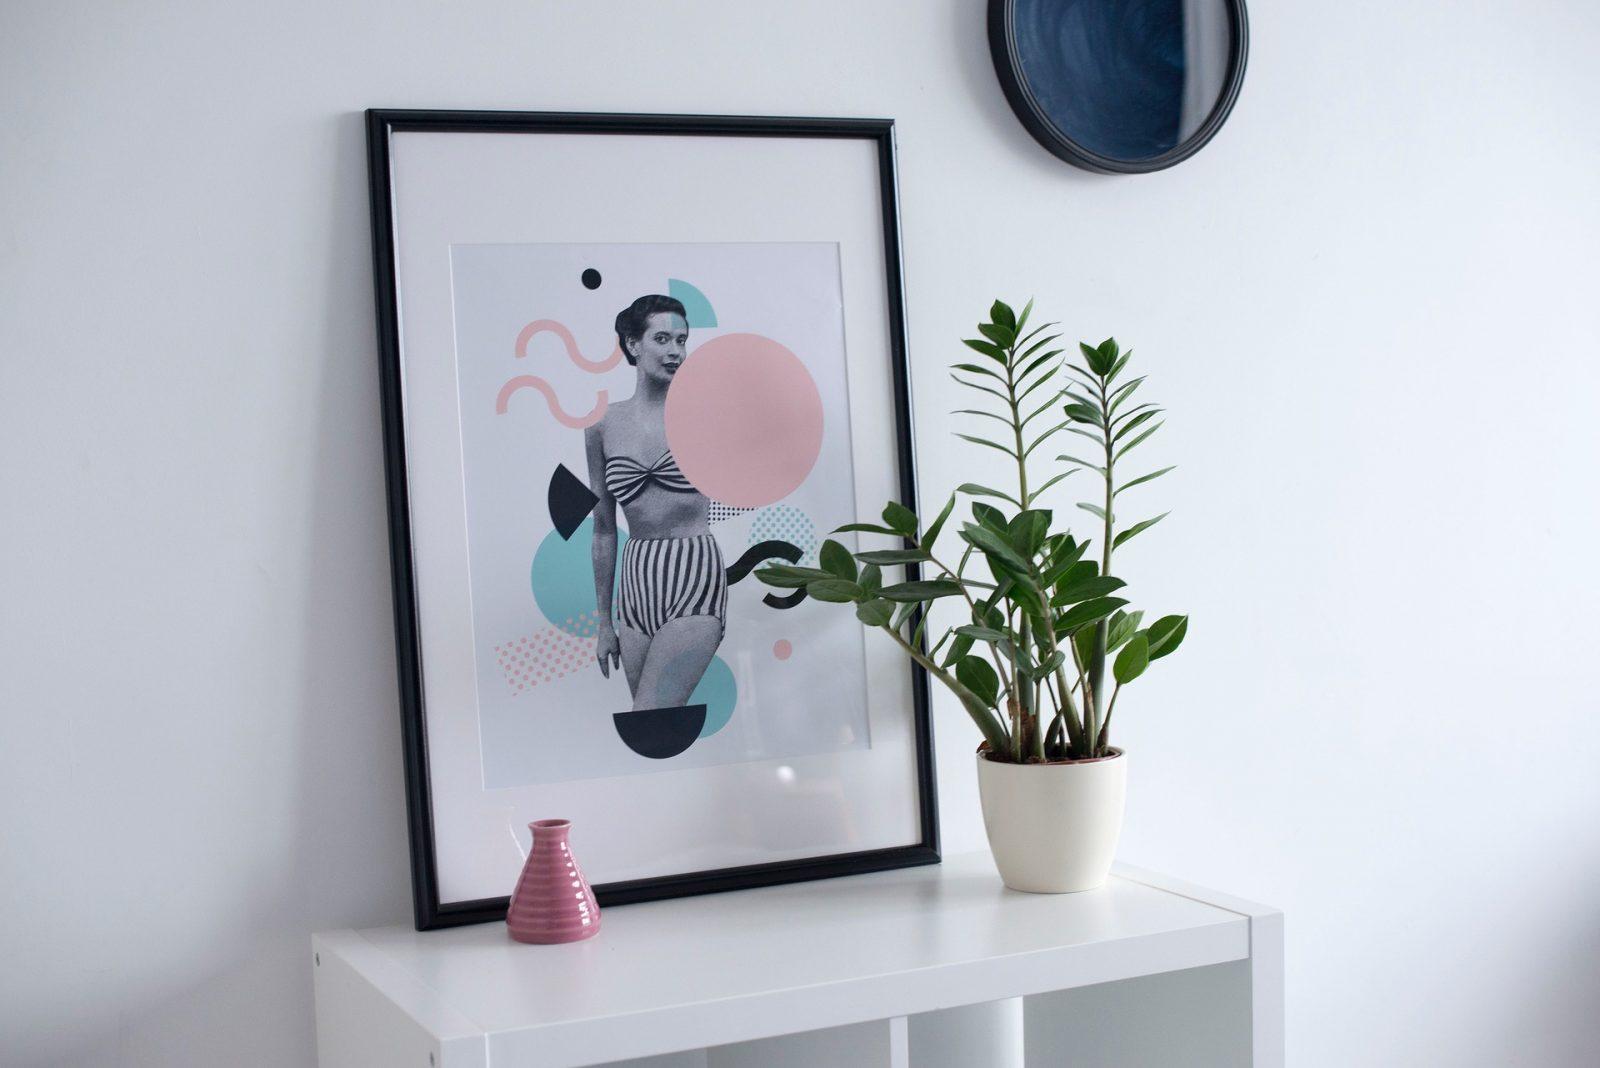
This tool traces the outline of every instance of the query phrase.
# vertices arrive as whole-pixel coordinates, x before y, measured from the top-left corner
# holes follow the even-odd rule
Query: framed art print
[[[536,818],[572,819],[572,846],[603,905],[884,869],[938,860],[926,683],[921,671],[852,617],[759,582],[751,572],[765,561],[813,562],[823,539],[843,524],[875,519],[886,498],[916,507],[890,121],[478,112],[370,111],[368,133],[391,537],[416,920],[421,929],[503,918]]]

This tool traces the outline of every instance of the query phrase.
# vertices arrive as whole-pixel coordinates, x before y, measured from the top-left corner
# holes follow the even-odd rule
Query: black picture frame
[[[1146,159],[1130,160],[1103,155],[1073,140],[1053,121],[1032,90],[1023,71],[1016,37],[1015,0],[988,0],[987,27],[991,55],[1002,90],[1015,115],[1032,137],[1055,156],[1079,168],[1102,174],[1136,174],[1160,171],[1184,161],[1206,146],[1229,117],[1243,84],[1248,57],[1249,31],[1245,0],[1222,0],[1230,23],[1231,39],[1227,70],[1218,99],[1204,122],[1193,134],[1169,151]]]
[[[415,927],[422,930],[504,920],[508,897],[452,901],[440,900],[427,743],[416,573],[412,546],[404,413],[390,141],[393,134],[408,131],[527,134],[576,133],[707,136],[742,138],[852,138],[869,140],[876,146],[889,333],[899,500],[916,509],[916,477],[907,354],[893,119],[382,109],[366,111],[373,258],[393,605]],[[857,874],[940,862],[939,833],[927,675],[922,667],[910,662],[919,839],[912,845],[594,885],[601,907]]]

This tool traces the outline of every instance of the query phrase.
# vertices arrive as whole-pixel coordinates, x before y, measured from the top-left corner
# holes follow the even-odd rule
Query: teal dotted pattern
[[[815,525],[807,515],[797,508],[787,505],[774,505],[762,509],[753,517],[749,545],[771,540],[785,541],[797,546],[803,554],[799,563],[803,566],[814,566],[820,544]]]

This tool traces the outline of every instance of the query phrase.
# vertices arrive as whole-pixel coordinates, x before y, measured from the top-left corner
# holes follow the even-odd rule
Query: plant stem
[[[1110,575],[1114,533],[1113,510],[1114,486],[1111,420],[1106,379],[1100,375],[1101,380],[1099,388],[1105,463],[1104,484],[1102,561],[1100,572],[1102,576]],[[1089,757],[1097,756],[1100,745],[1100,724],[1105,703],[1102,688],[1107,652],[1109,621],[1104,619],[1095,625],[1095,635],[1089,672],[1089,679],[1092,695],[1091,723],[1087,732],[1090,743]]]
[[[983,620],[978,618],[978,605],[967,591],[965,583],[960,574],[951,571],[949,567],[933,555],[930,548],[928,560],[941,570],[943,574],[956,582],[969,606],[969,616],[975,624],[983,624]],[[1012,683],[1005,673],[1002,661],[993,646],[989,645],[990,655],[1004,688],[1009,689]],[[931,602],[922,610],[926,614],[931,610]]]
[[[959,700],[988,742],[992,752],[1004,752],[1008,741],[1002,721],[981,698],[909,643],[890,626],[880,627],[914,660],[949,689]]]
[[[1107,746],[1109,735],[1109,728],[1117,697],[1121,689],[1120,684],[1114,688],[1104,721],[1096,741],[1096,750],[1103,749]]]
[[[1022,423],[1015,376],[1018,349],[1015,340],[1007,350],[1007,387],[1018,479],[1018,503],[1022,511],[1028,510],[1030,503]],[[1035,684],[1024,683],[1018,673],[1018,689],[1013,694],[1013,701],[1021,700],[1016,716],[1016,735],[1013,740],[1018,763],[1022,761],[1022,747],[1025,740],[1031,742],[1030,752],[1042,759],[1043,741],[1042,732],[1038,728],[1038,710],[1039,698]],[[1018,633],[1023,650],[1032,648],[1031,625],[1024,611]],[[1031,729],[1024,729],[1024,720]]]

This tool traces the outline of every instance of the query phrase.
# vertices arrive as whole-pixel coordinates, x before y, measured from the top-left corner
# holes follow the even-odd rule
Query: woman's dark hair
[[[636,360],[628,348],[628,343],[642,338],[651,315],[663,312],[675,314],[687,321],[685,306],[678,300],[667,295],[651,294],[637,298],[629,307],[618,313],[615,320],[615,328],[623,355],[630,365],[636,364]]]

